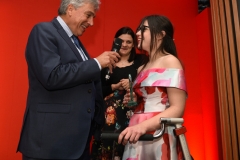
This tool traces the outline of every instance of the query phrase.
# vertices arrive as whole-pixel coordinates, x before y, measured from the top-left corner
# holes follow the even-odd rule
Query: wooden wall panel
[[[219,106],[221,129],[221,133],[222,141],[223,159],[227,160],[231,159],[236,160],[240,159],[239,154],[239,142],[240,138],[239,125],[239,116],[240,112],[239,105],[239,57],[239,25],[237,9],[236,0],[227,1],[223,0],[215,0],[211,2],[212,19],[214,40],[215,53],[217,76],[218,92],[219,102]]]

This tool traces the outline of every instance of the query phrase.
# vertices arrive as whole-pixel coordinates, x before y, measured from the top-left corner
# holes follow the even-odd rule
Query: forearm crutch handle
[[[104,139],[110,139],[117,140],[119,136],[120,133],[107,133],[105,132],[101,134],[101,138]],[[154,138],[152,134],[145,134],[141,136],[140,135],[139,141],[152,141]]]

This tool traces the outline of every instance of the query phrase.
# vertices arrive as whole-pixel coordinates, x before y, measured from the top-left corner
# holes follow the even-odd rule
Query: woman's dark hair
[[[175,55],[173,56],[177,57],[177,53],[175,44],[173,40],[173,36],[174,32],[173,26],[169,19],[167,17],[160,15],[151,15],[147,16],[142,19],[140,24],[138,28],[142,29],[141,30],[141,35],[143,36],[144,29],[143,25],[146,20],[148,23],[148,27],[150,31],[151,35],[151,37],[150,52],[151,52],[155,46],[153,45],[157,45],[157,41],[156,36],[158,35],[162,35],[163,37],[161,45],[157,48],[156,53],[157,53],[160,51],[165,54],[169,53],[170,54]],[[164,36],[162,32],[163,31],[165,31],[166,35]],[[140,50],[142,47],[142,43],[140,46]],[[155,53],[154,57],[158,56]],[[141,38],[144,39],[144,37]]]
[[[127,34],[131,36],[132,37],[134,46],[137,46],[135,45],[137,40],[136,41],[136,36],[134,32],[131,28],[126,26],[127,27],[123,27],[118,30],[115,35],[114,38],[117,38],[123,34]],[[135,47],[132,47],[131,52],[130,50],[130,55],[128,61],[129,62],[131,62],[135,59],[136,51]]]

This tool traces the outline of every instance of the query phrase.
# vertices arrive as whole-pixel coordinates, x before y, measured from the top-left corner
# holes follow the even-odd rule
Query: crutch
[[[175,125],[175,127],[174,131],[175,135],[179,137],[180,142],[184,157],[185,160],[192,160],[192,156],[191,158],[188,147],[185,136],[186,130],[186,128],[181,124],[185,121],[184,120],[183,118],[160,118],[161,124],[165,124],[164,126],[169,124],[170,125]]]
[[[180,142],[184,157],[184,160],[193,160],[191,156],[190,155],[188,147],[185,136],[186,128],[181,124],[185,121],[184,120],[183,118],[160,118],[161,128],[157,133],[152,135],[153,134],[147,134],[140,136],[139,141],[151,141],[155,139],[160,138],[164,133],[166,124],[167,125],[174,125],[175,127],[174,131],[175,135],[179,137]],[[119,133],[109,133],[105,132],[101,134],[101,138],[104,139],[118,139]]]

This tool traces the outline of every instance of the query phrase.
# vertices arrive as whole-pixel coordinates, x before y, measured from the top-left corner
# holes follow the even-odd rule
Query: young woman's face
[[[138,43],[138,47],[139,49],[142,42],[142,48],[140,48],[148,52],[150,51],[150,47],[151,37],[150,30],[148,24],[148,23],[146,20],[138,29],[136,34]]]
[[[127,34],[123,34],[118,37],[119,38],[123,40],[120,51],[119,52],[121,56],[128,55],[130,55],[130,53],[133,47],[134,47],[133,38],[132,39],[131,35]]]

